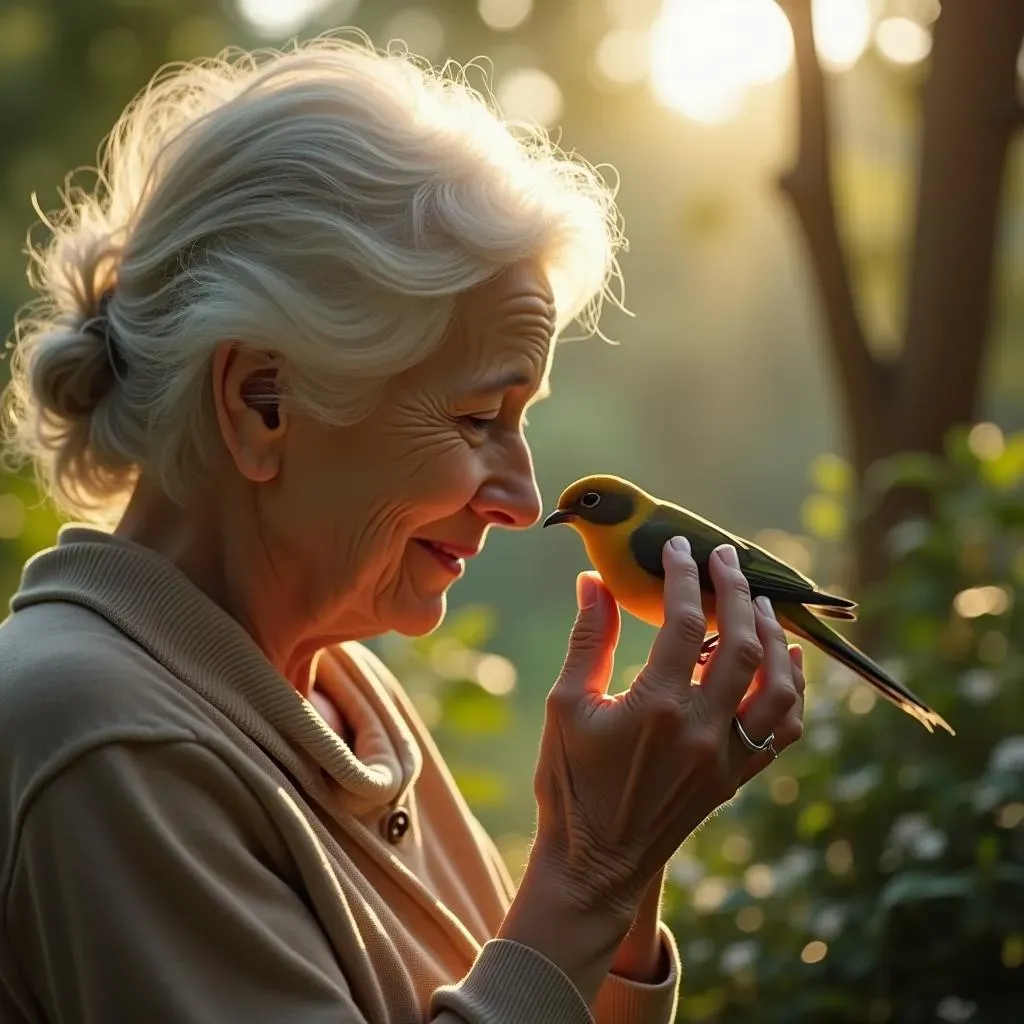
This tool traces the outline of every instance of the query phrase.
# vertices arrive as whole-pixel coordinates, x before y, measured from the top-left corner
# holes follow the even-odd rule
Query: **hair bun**
[[[117,384],[118,376],[112,359],[110,329],[106,308],[109,302],[109,291],[99,300],[96,313],[82,320],[74,327],[53,330],[42,339],[33,353],[30,375],[34,394],[41,407],[54,417],[66,421],[87,420]]]

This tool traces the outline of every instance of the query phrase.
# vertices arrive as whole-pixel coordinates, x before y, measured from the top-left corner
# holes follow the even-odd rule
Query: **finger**
[[[788,647],[788,653],[790,657],[792,667],[794,684],[798,692],[801,696],[804,694],[806,686],[804,671],[804,657],[802,647],[798,644],[793,644]]]
[[[775,739],[774,744],[777,754],[781,755],[784,751],[802,737],[805,703],[805,690],[802,667],[802,651],[798,645],[792,645],[787,652],[791,661],[797,698],[796,702],[775,730]],[[742,777],[741,786],[775,762],[769,751],[751,757]]]
[[[761,664],[764,652],[758,634],[748,582],[740,569],[736,550],[730,545],[722,545],[714,551],[709,559],[709,572],[715,589],[716,611],[720,640],[702,679],[702,689],[710,707],[725,722],[731,718]]]
[[[793,666],[784,633],[767,598],[762,596],[753,601],[755,626],[763,652],[762,662],[755,675],[753,683],[741,701],[736,713],[748,736],[755,742],[761,742],[778,727],[797,700],[797,692],[793,679]],[[734,741],[739,753],[749,756],[749,752],[734,730]]]
[[[665,573],[664,598],[665,615],[664,622],[653,642],[647,662],[634,683],[634,689],[658,688],[681,692],[688,691],[706,631],[706,620],[703,612],[698,568],[692,556],[689,543],[685,537],[674,537],[664,546],[662,556]]]
[[[575,702],[590,694],[605,694],[610,683],[614,659],[614,654],[620,631],[620,617],[617,604],[600,577],[596,573],[581,573],[577,579],[577,600],[579,611],[570,635],[567,654],[561,671],[551,691]]]

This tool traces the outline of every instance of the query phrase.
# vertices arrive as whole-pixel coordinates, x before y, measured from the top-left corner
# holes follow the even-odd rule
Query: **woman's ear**
[[[279,386],[280,368],[270,354],[235,343],[223,343],[214,354],[212,368],[213,398],[222,439],[238,470],[244,478],[256,483],[269,481],[279,474],[282,455],[282,442],[287,426],[287,415],[282,407]]]

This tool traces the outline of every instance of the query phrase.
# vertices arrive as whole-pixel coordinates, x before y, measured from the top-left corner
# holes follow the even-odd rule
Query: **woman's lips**
[[[415,542],[431,555],[452,575],[459,576],[464,572],[465,567],[464,556],[455,552],[467,549],[455,549],[446,545],[416,537]]]

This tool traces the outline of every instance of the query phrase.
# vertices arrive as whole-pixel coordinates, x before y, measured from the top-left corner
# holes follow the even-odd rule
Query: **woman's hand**
[[[683,538],[675,538],[664,549],[666,620],[653,643],[647,663],[624,694],[607,695],[619,629],[618,607],[599,578],[585,573],[579,580],[580,614],[574,627],[565,666],[550,693],[535,786],[539,812],[537,839],[532,856],[560,878],[564,897],[585,911],[598,908],[631,922],[648,883],[684,841],[713,811],[733,796],[740,785],[772,762],[771,753],[751,754],[731,725],[738,714],[749,737],[758,742],[774,730],[776,751],[781,751],[801,736],[804,685],[799,648],[788,649],[785,636],[766,602],[754,605],[734,551],[726,546],[713,554],[709,564],[715,591],[720,643],[697,683],[693,678],[706,627],[696,565]]]

